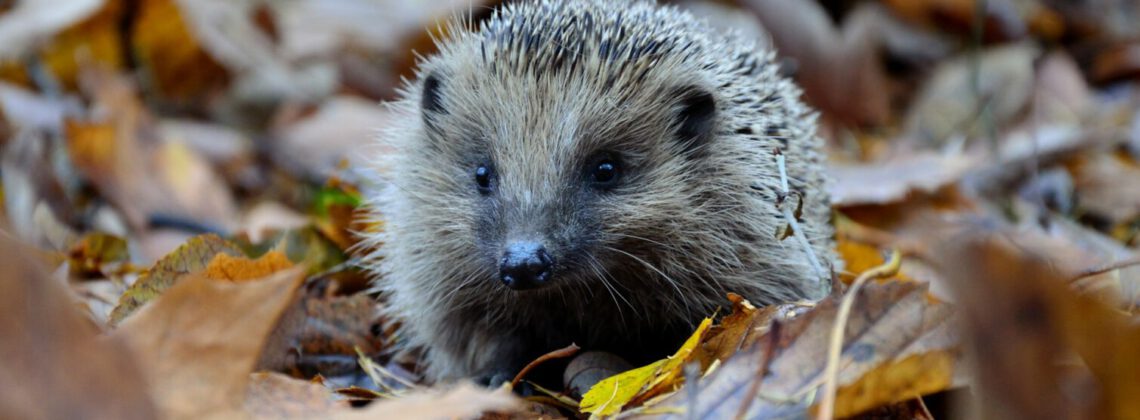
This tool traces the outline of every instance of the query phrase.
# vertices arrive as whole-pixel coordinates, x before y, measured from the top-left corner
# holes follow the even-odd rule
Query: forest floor
[[[508,418],[654,415],[681,418],[1140,418],[1140,100],[1140,8],[1129,1],[987,0],[675,1],[714,24],[771,43],[819,116],[819,135],[826,141],[838,250],[846,265],[833,274],[834,291],[827,299],[757,308],[740,298],[707,319],[670,358],[602,380],[580,393],[534,387],[525,399],[505,388],[429,384],[421,378],[415,352],[393,351],[400,330],[382,316],[384,301],[360,267],[360,235],[385,228],[360,218],[368,153],[378,153],[374,135],[394,118],[382,101],[397,99],[402,77],[412,78],[417,55],[433,51],[432,31],[457,14],[484,17],[496,1],[304,0],[37,0],[0,3],[0,227],[0,418]]]

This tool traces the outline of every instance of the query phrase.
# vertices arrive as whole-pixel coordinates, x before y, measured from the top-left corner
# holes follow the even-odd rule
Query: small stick
[[[569,357],[575,354],[580,348],[574,342],[567,347],[547,353],[543,355],[526,365],[514,378],[510,384],[510,389],[513,389],[522,379],[527,373],[540,364],[544,362],[552,359]]]
[[[821,282],[826,278],[830,278],[823,269],[806,236],[806,232],[801,229],[791,208],[782,204],[782,199],[776,204],[782,212],[790,227],[793,231],[793,235],[804,249],[808,256],[812,267],[817,274],[817,282]],[[787,175],[785,157],[780,149],[775,149],[775,153],[780,174],[783,199],[790,196]],[[800,195],[799,198],[802,204],[803,196]]]
[[[1133,257],[1131,258],[1114,262],[1103,266],[1083,271],[1070,280],[1071,283],[1081,279],[1133,266],[1140,265],[1140,257]]]
[[[738,410],[735,418],[739,420],[744,419],[753,402],[759,393],[761,385],[767,373],[775,352],[781,330],[779,321],[773,321],[769,330],[763,358],[744,398],[744,402]]]
[[[838,381],[839,360],[843,345],[843,336],[850,313],[856,297],[862,286],[869,280],[883,278],[897,274],[901,265],[901,254],[897,249],[892,251],[890,259],[882,265],[870,269],[863,273],[853,282],[841,301],[835,322],[832,328],[829,343],[827,362],[824,375],[824,394],[817,416],[817,420],[824,420],[833,418]]]

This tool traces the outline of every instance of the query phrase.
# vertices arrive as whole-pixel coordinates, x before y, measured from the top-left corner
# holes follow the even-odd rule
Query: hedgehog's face
[[[461,258],[456,267],[476,266],[476,270],[453,270],[459,282],[475,276],[490,287],[524,290],[560,284],[583,284],[658,272],[654,260],[682,250],[669,244],[703,192],[692,181],[702,177],[705,148],[715,137],[717,101],[703,80],[671,80],[652,75],[639,80],[603,81],[560,73],[543,75],[489,75],[485,69],[430,68],[418,86],[422,133],[408,147],[413,159],[422,159],[432,170],[410,173],[400,188],[425,197],[413,217],[435,220],[422,224],[452,245],[445,258]]]

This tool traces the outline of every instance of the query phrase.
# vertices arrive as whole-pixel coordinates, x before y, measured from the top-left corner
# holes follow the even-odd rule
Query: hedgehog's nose
[[[514,290],[521,290],[537,288],[549,282],[552,276],[553,259],[540,243],[528,241],[512,242],[507,247],[502,258],[500,268],[500,277],[503,283]]]

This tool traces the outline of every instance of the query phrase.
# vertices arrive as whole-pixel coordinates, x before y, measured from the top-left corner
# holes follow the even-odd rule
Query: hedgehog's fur
[[[777,237],[787,223],[776,206],[781,187],[775,151],[784,151],[790,187],[804,196],[801,225],[823,265],[835,265],[828,205],[814,114],[799,101],[800,90],[779,75],[772,53],[732,34],[720,34],[682,10],[642,1],[586,0],[546,0],[505,5],[475,31],[452,24],[434,56],[423,59],[417,77],[391,107],[401,117],[381,135],[386,148],[377,163],[383,186],[369,197],[373,216],[382,221],[384,233],[368,238],[378,251],[367,258],[410,345],[427,349],[428,376],[435,380],[510,374],[535,357],[575,342],[586,349],[614,351],[638,363],[671,352],[698,321],[726,304],[726,292],[736,292],[756,304],[820,298],[827,290],[798,242]],[[519,232],[538,235],[556,255],[553,286],[519,293],[502,285],[497,271],[505,237]],[[601,150],[620,154],[623,182],[611,191],[598,192],[585,185],[582,168]],[[473,172],[480,163],[495,166],[495,191],[487,196],[476,190]],[[685,123],[692,112],[710,112],[705,125]]]

